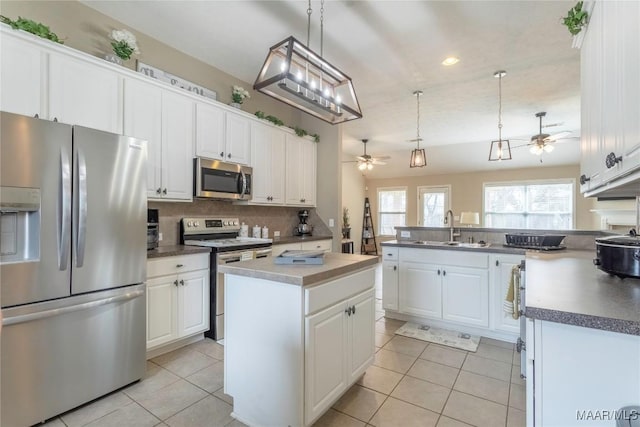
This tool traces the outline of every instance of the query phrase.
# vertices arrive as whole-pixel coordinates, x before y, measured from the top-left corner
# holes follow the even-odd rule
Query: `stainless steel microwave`
[[[224,199],[239,200],[251,200],[252,194],[252,168],[247,166],[239,165],[201,157],[194,158],[194,197],[199,198]]]

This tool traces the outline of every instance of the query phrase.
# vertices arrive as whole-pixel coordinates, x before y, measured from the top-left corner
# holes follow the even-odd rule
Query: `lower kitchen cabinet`
[[[332,252],[332,239],[324,239],[322,240],[317,240],[293,243],[275,244],[272,247],[272,256],[278,256],[286,250],[323,250],[326,252]]]
[[[490,256],[490,281],[494,294],[493,301],[495,301],[493,308],[494,321],[493,327],[498,330],[520,334],[520,323],[518,319],[514,319],[511,315],[505,313],[503,309],[503,301],[505,301],[511,277],[513,267],[518,266],[525,257],[522,255],[496,254]]]
[[[489,327],[489,292],[488,271],[483,269],[449,266],[442,266],[442,319],[476,326]]]
[[[398,262],[392,260],[388,261],[383,259],[382,266],[383,289],[382,292],[382,309],[398,310],[398,283],[399,279]]]
[[[442,318],[442,296],[441,267],[437,265],[419,262],[405,261],[400,261],[399,283],[401,284],[399,288],[399,311],[403,313],[426,317],[438,318]]]
[[[147,298],[147,351],[151,350],[174,341],[209,330],[209,254],[199,254],[152,259],[148,261]]]

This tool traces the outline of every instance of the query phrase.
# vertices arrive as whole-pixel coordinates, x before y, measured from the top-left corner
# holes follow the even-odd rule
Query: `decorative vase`
[[[238,109],[241,109],[242,104],[235,102],[231,102],[230,105],[231,106]]]
[[[106,56],[103,58],[108,61],[119,65],[123,65],[123,60],[119,57],[116,55],[112,53],[104,55]]]

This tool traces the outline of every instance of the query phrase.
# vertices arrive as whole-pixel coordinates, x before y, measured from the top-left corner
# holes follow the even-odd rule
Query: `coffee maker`
[[[295,230],[295,235],[302,236],[306,235],[311,236],[313,227],[307,223],[309,215],[308,209],[298,211],[299,222],[300,221]]]

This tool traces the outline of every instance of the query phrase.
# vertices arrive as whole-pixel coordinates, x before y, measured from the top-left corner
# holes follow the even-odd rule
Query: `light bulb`
[[[367,170],[372,170],[373,166],[371,163],[368,163],[367,166]]]
[[[554,146],[550,144],[545,144],[544,147],[543,146],[545,152],[549,153],[553,151],[554,150]]]
[[[283,73],[286,69],[286,62],[282,61],[284,62],[281,63],[280,69]]]
[[[300,70],[298,70],[296,77],[299,82],[302,81],[302,74]]]
[[[366,163],[361,163],[358,165],[358,169],[362,171],[366,169],[367,166]]]

